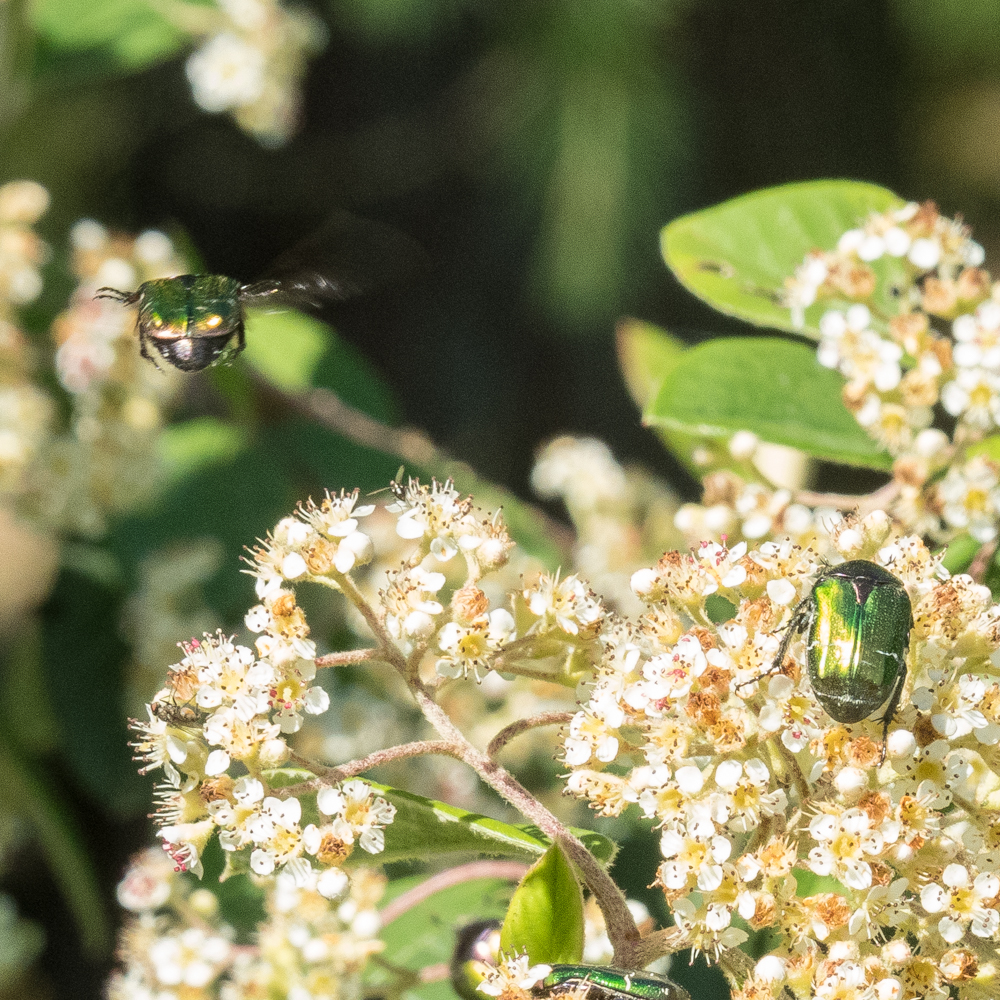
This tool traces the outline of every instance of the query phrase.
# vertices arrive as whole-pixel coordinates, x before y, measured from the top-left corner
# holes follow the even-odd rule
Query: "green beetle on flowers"
[[[573,995],[591,1000],[691,1000],[686,990],[666,977],[645,971],[625,971],[609,967],[578,964],[538,965],[538,971],[548,970],[541,981],[531,989],[531,995],[539,1000],[555,1000]],[[451,984],[462,1000],[489,1000],[490,994],[478,991],[488,969],[495,967],[500,956],[500,920],[482,920],[466,926],[458,931],[450,969]]]
[[[807,632],[807,670],[817,699],[831,718],[840,723],[855,723],[869,718],[874,711],[888,700],[883,722],[883,760],[888,727],[897,709],[907,671],[906,656],[913,622],[911,601],[901,581],[885,568],[867,560],[853,560],[824,570],[814,583],[809,595],[796,606],[768,675],[780,670],[793,638]]]
[[[629,972],[607,967],[563,964],[551,966],[551,971],[536,990],[543,998],[561,997],[580,990],[585,987],[587,1000],[680,1000],[691,1000],[687,991],[666,977],[647,972]]]

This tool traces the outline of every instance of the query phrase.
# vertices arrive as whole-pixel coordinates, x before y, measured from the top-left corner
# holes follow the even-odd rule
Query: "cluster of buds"
[[[640,619],[609,621],[600,636],[605,652],[591,687],[563,742],[569,789],[603,815],[617,815],[632,803],[660,829],[662,861],[656,877],[688,946],[715,956],[746,941],[746,927],[771,930],[774,944],[740,994],[741,1000],[777,997],[787,988],[796,997],[946,998],[954,986],[962,997],[996,994],[994,950],[1000,939],[1000,687],[995,676],[1000,647],[1000,614],[987,589],[964,575],[950,577],[918,537],[891,537],[886,515],[841,521],[830,538],[829,559],[863,558],[887,567],[905,587],[913,606],[906,687],[883,749],[881,721],[872,719],[848,727],[829,718],[808,680],[805,642],[791,641],[784,662],[775,665],[782,629],[825,567],[815,551],[788,540],[749,547],[704,543],[695,553],[666,553],[655,566],[634,573],[633,587],[648,609]],[[710,600],[726,598],[732,615],[713,615]]]

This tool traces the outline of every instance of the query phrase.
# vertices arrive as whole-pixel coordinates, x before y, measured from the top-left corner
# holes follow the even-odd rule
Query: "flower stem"
[[[640,934],[621,891],[582,842],[504,768],[470,743],[443,710],[422,687],[411,687],[416,701],[427,719],[447,742],[458,744],[462,748],[461,759],[475,770],[486,783],[536,825],[555,843],[559,843],[569,858],[578,869],[597,901],[605,918],[608,935],[615,949],[615,964],[630,969],[633,954],[640,941]]]
[[[315,664],[317,668],[346,666],[380,659],[378,648],[363,649],[335,652],[316,657]]]
[[[492,758],[510,741],[525,732],[533,728],[552,725],[565,725],[573,719],[574,713],[566,711],[550,711],[524,719],[518,720],[501,730],[493,737],[486,750],[487,755]]]
[[[408,743],[376,751],[364,757],[333,767],[324,767],[313,764],[293,753],[292,758],[316,774],[317,779],[274,790],[273,794],[281,798],[313,792],[328,784],[343,781],[390,762],[425,755],[443,755],[463,759],[463,748],[446,740],[428,741]]]
[[[620,889],[581,841],[547,808],[526,790],[514,776],[471,743],[433,697],[430,690],[409,670],[407,661],[375,612],[368,604],[349,575],[337,577],[337,584],[362,615],[374,633],[381,653],[407,683],[424,716],[442,738],[441,744],[477,772],[482,780],[538,827],[554,843],[559,843],[593,894],[604,916],[608,935],[615,951],[615,963],[622,968],[640,968],[635,963],[636,952],[643,952],[640,933]]]

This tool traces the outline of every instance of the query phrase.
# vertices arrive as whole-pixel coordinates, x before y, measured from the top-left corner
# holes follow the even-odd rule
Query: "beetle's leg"
[[[811,596],[806,598],[797,605],[788,623],[782,629],[785,633],[778,651],[769,668],[755,677],[736,686],[737,690],[742,687],[747,686],[780,671],[789,647],[793,639],[802,632],[809,621],[811,613],[810,606]]]
[[[235,351],[232,356],[234,358],[246,348],[245,324],[241,321],[238,326],[237,331],[237,345]]]
[[[148,351],[148,338],[141,326],[137,326],[137,331],[139,339],[141,357],[151,362],[158,371],[162,371],[155,357]]]
[[[127,305],[134,304],[139,301],[140,295],[139,291],[131,292],[126,292],[106,286],[98,289],[95,294],[95,298],[108,299]]]

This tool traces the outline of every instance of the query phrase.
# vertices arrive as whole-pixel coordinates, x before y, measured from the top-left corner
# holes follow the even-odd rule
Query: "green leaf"
[[[523,859],[536,858],[546,852],[551,843],[536,826],[510,824],[363,778],[372,789],[396,807],[395,819],[385,830],[385,850],[374,858],[378,863],[387,864],[395,861],[428,858],[447,853],[470,852]],[[616,847],[610,839],[591,831],[572,829],[599,861],[606,865],[613,859]],[[274,788],[286,787],[316,778],[311,772],[298,768],[287,767],[264,771],[264,779]],[[373,860],[362,852],[357,852],[352,860]]]
[[[687,288],[719,311],[758,325],[819,337],[818,320],[831,303],[820,302],[807,309],[803,328],[794,327],[789,309],[781,304],[778,294],[808,252],[815,249],[833,250],[841,234],[861,223],[870,212],[882,212],[905,204],[895,193],[872,184],[839,180],[827,180],[785,185],[755,192],[674,220],[662,230],[661,243],[664,259]]]
[[[723,436],[742,430],[750,430],[766,441],[793,447],[819,458],[845,464],[884,470],[891,469],[891,458],[857,423],[841,402],[842,379],[837,373],[818,365],[812,347],[780,338],[720,338],[689,349],[667,377],[643,419],[647,424],[692,434]]]
[[[994,434],[968,446],[966,450],[966,457],[971,458],[975,456],[983,456],[1000,465],[1000,434]]]
[[[516,858],[531,858],[544,854],[551,843],[535,826],[509,824],[441,802],[372,782],[367,782],[398,809],[395,818],[385,831],[385,852],[377,856],[380,863],[419,858],[427,858],[444,853],[473,852]],[[608,838],[593,832],[573,829],[600,862],[610,863],[616,847]]]
[[[577,963],[582,957],[584,938],[583,894],[572,868],[558,844],[554,844],[526,875],[515,891],[501,930],[501,951],[506,954],[528,953],[529,964]]]
[[[54,46],[67,49],[104,49],[110,51],[123,66],[132,69],[172,56],[184,46],[186,39],[184,34],[156,11],[156,7],[147,0],[34,0],[29,9],[33,26],[40,36]]]
[[[119,633],[122,591],[65,567],[41,613],[42,664],[68,767],[84,791],[115,815],[134,815],[147,810],[149,798],[148,782],[138,775],[128,747],[129,735],[121,700],[124,667],[128,651]]]
[[[316,777],[314,773],[304,768],[291,766],[264,770],[263,776],[268,786],[274,789],[286,788],[296,784],[312,780]]]
[[[961,573],[966,571],[983,545],[966,532],[963,532],[950,541],[941,564],[951,574]]]
[[[333,334],[326,324],[296,311],[266,312],[249,309],[247,345],[244,356],[248,363],[274,384],[285,391],[300,391],[310,387],[319,362],[329,345]]]
[[[654,397],[665,379],[680,361],[686,347],[684,343],[657,326],[641,320],[626,318],[619,323],[616,330],[616,344],[619,363],[626,386],[630,394],[640,409],[644,409]]]
[[[626,319],[619,323],[616,333],[617,352],[622,375],[631,396],[641,410],[645,409],[655,397],[664,381],[680,361],[687,347],[681,341],[655,325],[640,320]],[[665,446],[697,476],[701,473],[693,459],[694,450],[703,444],[703,436],[686,434],[663,427],[656,427],[655,432]]]
[[[796,883],[796,895],[801,898],[816,895],[822,893],[837,893],[844,896],[848,896],[848,891],[842,883],[831,876],[819,875],[807,869],[793,869],[792,874]]]
[[[158,446],[169,478],[176,481],[207,466],[230,461],[249,444],[249,436],[242,428],[214,417],[203,417],[190,420],[165,428],[159,438]]]

